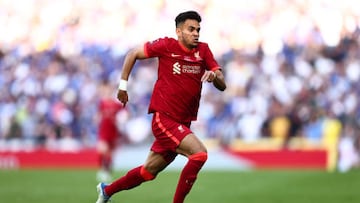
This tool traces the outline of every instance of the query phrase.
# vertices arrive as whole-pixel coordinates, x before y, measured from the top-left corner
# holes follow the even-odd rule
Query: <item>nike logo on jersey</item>
[[[176,54],[172,53],[171,52],[171,57],[180,57],[181,55]]]

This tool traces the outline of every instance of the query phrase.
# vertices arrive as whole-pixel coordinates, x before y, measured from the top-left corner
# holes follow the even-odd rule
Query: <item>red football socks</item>
[[[173,201],[173,203],[183,203],[186,196],[188,194],[192,187],[197,177],[197,175],[207,159],[207,153],[203,152],[200,152],[189,156],[189,159],[187,163],[183,169],[179,179],[175,195]]]
[[[151,180],[155,178],[155,176],[150,173],[143,168],[143,165],[138,167],[131,170],[124,176],[118,179],[109,185],[104,188],[105,192],[107,196],[111,196],[115,193],[123,190],[127,190],[135,187],[146,181]]]
[[[180,176],[174,197],[173,203],[183,203],[186,196],[191,189],[197,177],[198,173],[206,161],[207,159],[207,152],[201,152],[192,155],[188,157],[189,159],[182,172]],[[138,167],[131,170],[125,175],[104,188],[104,192],[109,197],[118,192],[123,190],[127,190],[135,187],[143,183],[143,182],[151,180],[155,178],[155,176],[146,170],[142,165]]]

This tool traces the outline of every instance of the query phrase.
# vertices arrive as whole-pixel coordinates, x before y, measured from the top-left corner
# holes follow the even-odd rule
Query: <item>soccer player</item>
[[[115,100],[111,92],[112,86],[107,82],[109,81],[104,81],[99,88],[100,98],[98,106],[99,118],[98,136],[97,151],[99,155],[99,162],[100,168],[97,174],[97,181],[111,181],[112,165],[112,158],[114,149],[118,146],[118,142],[121,135],[117,126],[116,117],[119,112],[123,109],[123,105],[119,101]]]
[[[124,190],[128,190],[137,186],[146,181],[152,180],[173,161],[178,154],[188,157],[188,160],[181,173],[172,203],[183,203],[186,196],[190,191],[197,177],[197,175],[207,159],[207,150],[204,145],[190,129],[191,122],[196,120],[201,92],[202,86],[202,82],[212,82],[217,89],[224,91],[226,87],[223,74],[220,68],[207,44],[199,41],[199,37],[201,17],[196,11],[186,11],[178,15],[175,20],[177,39],[165,37],[146,43],[142,46],[133,49],[127,53],[123,66],[117,97],[125,106],[128,101],[127,86],[128,77],[137,59],[158,57],[158,78],[154,87],[148,112],[153,114],[152,125],[152,130],[155,138],[148,156],[144,164],[129,171],[127,174],[108,185],[101,183],[97,184],[98,198],[97,203],[104,203],[108,202],[111,196],[120,191]]]

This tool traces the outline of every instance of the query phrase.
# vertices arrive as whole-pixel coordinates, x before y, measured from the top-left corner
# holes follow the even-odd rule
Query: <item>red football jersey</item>
[[[119,134],[119,132],[116,123],[116,116],[117,114],[123,107],[121,103],[113,99],[105,99],[105,98],[100,100],[98,108],[99,108],[99,112],[101,116],[98,132],[99,136],[99,139],[103,140],[109,143],[111,147],[113,147],[115,143],[114,143],[117,138],[118,138]]]
[[[158,57],[158,78],[155,84],[149,108],[149,113],[158,112],[166,114],[177,121],[183,123],[187,123],[197,119],[197,115],[198,111],[202,85],[201,78],[206,69],[214,71],[220,68],[207,44],[199,41],[198,47],[190,51],[184,47],[183,47],[175,38],[165,38],[161,38],[151,42],[147,42],[144,46],[144,51],[147,57]]]
[[[101,115],[101,119],[103,120],[114,121],[116,120],[116,115],[123,107],[121,103],[113,99],[109,98],[103,98],[101,99],[100,99],[98,108]]]

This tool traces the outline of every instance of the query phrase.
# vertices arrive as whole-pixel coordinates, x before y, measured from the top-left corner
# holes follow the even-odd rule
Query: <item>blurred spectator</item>
[[[356,132],[352,125],[348,124],[345,125],[345,126],[339,142],[339,155],[338,168],[340,172],[346,172],[351,169],[355,167],[359,167],[360,165],[360,156],[359,151],[360,153],[358,146],[356,146],[359,138],[359,134],[357,133],[356,135]]]
[[[10,125],[8,129],[8,132],[5,133],[5,139],[9,139],[7,140],[14,139],[22,139],[23,133],[21,127],[16,119],[15,115],[10,118]]]

